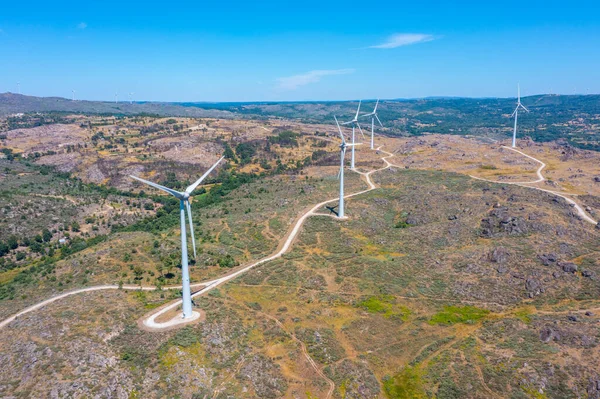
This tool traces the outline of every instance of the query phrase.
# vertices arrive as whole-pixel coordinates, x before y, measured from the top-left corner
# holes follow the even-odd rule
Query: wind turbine
[[[118,103],[118,92],[115,92],[115,103]]]
[[[144,183],[170,194],[180,200],[180,226],[181,230],[182,274],[183,318],[187,318],[192,317],[192,307],[190,281],[188,264],[187,241],[185,214],[186,210],[188,217],[194,255],[196,258],[196,250],[192,219],[191,208],[189,200],[191,194],[196,188],[215,168],[225,157],[221,157],[217,162],[194,183],[188,187],[184,192],[180,192],[149,181],[130,175],[130,177]]]
[[[129,95],[130,104],[132,104],[132,98],[133,94],[135,94],[134,92],[130,92]]]
[[[349,147],[355,148],[353,147],[362,143],[357,143],[347,144],[346,142],[339,123],[336,117],[334,116],[339,133],[342,141],[340,145],[340,168],[339,175],[340,185],[339,209],[337,213],[337,218],[344,218],[344,165],[346,148]]]
[[[517,105],[511,117],[514,116],[515,119],[514,124],[514,128],[512,142],[512,147],[515,148],[516,146],[516,139],[517,125],[518,113],[519,107],[523,108],[526,112],[529,112],[529,110],[521,104],[520,97],[520,85],[518,85],[518,98]]]
[[[19,94],[21,94],[20,87],[20,82],[21,81],[17,82],[17,94],[21,95]]]
[[[381,127],[383,127],[382,123],[381,122],[378,117],[377,113],[376,113],[379,101],[379,99],[378,99],[374,108],[373,112],[366,114],[360,116],[360,117],[364,117],[371,116],[371,134],[370,149],[373,150],[374,148],[374,124],[376,118]]]
[[[72,101],[75,101],[75,92],[77,91],[73,90],[72,91]]]
[[[354,118],[350,121],[342,123],[342,125],[346,125],[351,124],[352,126],[352,141],[351,164],[351,169],[355,169],[355,152],[354,148],[355,140],[355,129],[357,126],[360,132],[364,139],[364,134],[358,122],[359,111],[360,111],[361,100],[360,99],[359,103],[356,114],[355,114]]]

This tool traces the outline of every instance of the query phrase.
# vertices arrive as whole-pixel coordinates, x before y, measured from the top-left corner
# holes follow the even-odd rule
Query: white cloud
[[[426,42],[434,40],[434,36],[429,34],[409,33],[393,34],[384,42],[377,45],[369,46],[369,48],[386,49],[390,49],[413,44]]]
[[[82,30],[87,28],[88,25],[84,22],[80,22],[77,26],[78,29],[82,29]]]
[[[307,85],[313,83],[319,82],[322,78],[326,76],[337,75],[350,74],[354,72],[354,69],[339,69],[337,70],[315,70],[302,74],[286,77],[277,78],[278,85],[277,88],[284,90],[294,90],[301,86]]]

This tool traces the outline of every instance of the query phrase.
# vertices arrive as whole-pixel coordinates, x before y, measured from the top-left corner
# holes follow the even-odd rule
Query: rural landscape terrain
[[[521,99],[531,112],[520,119],[517,148],[510,148],[514,99],[437,98],[381,101],[378,111],[383,127],[375,127],[375,149],[369,149],[370,122],[363,125],[365,137],[357,132],[356,169],[345,168],[346,219],[335,218],[339,190],[340,140],[333,116],[350,120],[358,102],[250,103],[115,103],[32,97],[4,92],[0,102],[0,397],[13,398],[328,398],[346,399],[379,398],[577,398],[600,399],[600,152],[600,96],[532,96]],[[226,159],[194,192],[191,201],[197,257],[189,256],[194,308],[202,316],[194,322],[159,331],[146,327],[144,320],[181,298],[182,274],[178,201],[128,177],[136,176],[183,191],[222,156]],[[363,101],[361,112],[372,111],[376,101]]]

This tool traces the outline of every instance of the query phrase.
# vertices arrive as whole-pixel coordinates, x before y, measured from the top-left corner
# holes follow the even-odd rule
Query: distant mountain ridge
[[[131,103],[123,101],[117,103],[102,101],[72,100],[59,97],[41,97],[29,96],[12,93],[0,93],[0,116],[6,116],[19,113],[44,112],[63,112],[72,113],[128,115],[143,114],[152,114],[164,116],[206,117],[229,118],[236,116],[227,110],[210,109],[203,107],[187,107],[171,103],[143,102],[135,102]]]

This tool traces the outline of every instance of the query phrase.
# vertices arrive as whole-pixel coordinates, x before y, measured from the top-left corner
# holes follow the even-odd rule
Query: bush
[[[227,254],[226,256],[219,259],[218,261],[218,265],[221,267],[227,268],[231,268],[236,266],[236,262],[234,258],[231,255]]]

